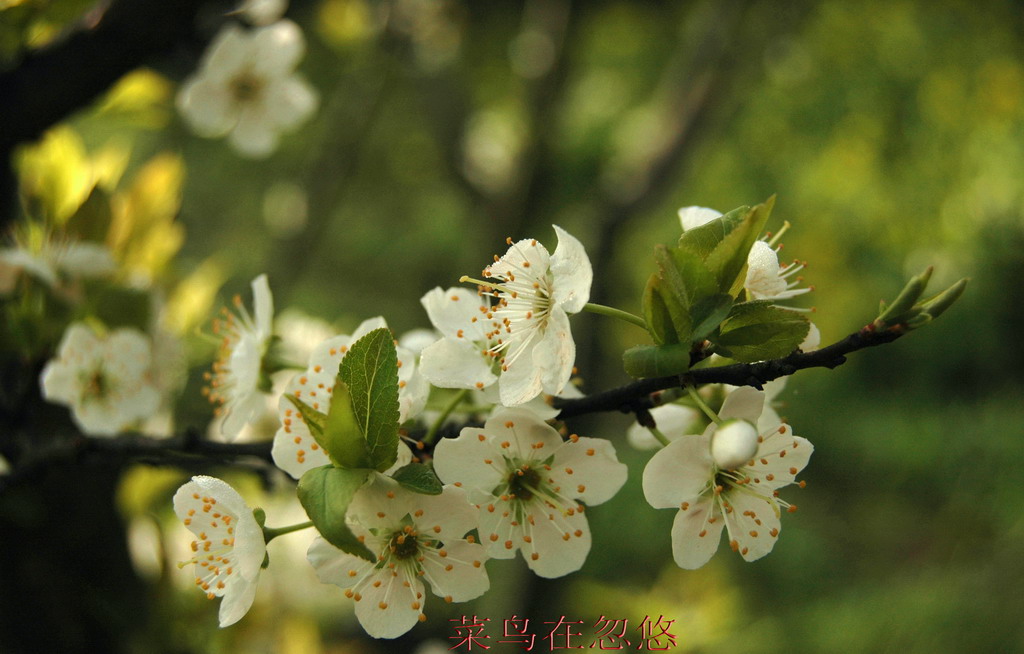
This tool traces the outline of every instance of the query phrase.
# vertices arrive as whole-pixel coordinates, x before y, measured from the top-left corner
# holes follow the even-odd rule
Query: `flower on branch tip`
[[[653,456],[643,473],[643,490],[648,503],[655,508],[678,508],[672,530],[673,557],[680,568],[695,569],[705,564],[717,550],[723,526],[727,529],[731,548],[748,561],[759,559],[771,551],[779,535],[781,509],[796,510],[794,506],[777,497],[778,489],[795,482],[795,477],[806,465],[813,450],[809,441],[794,435],[788,424],[777,424],[768,430],[756,428],[764,403],[764,393],[748,387],[742,387],[729,394],[719,414],[726,426],[709,425],[703,434],[684,437],[674,441]],[[743,464],[748,452],[753,453]],[[726,442],[716,444],[720,437]]]
[[[767,242],[759,240],[754,242],[748,255],[747,264],[748,266],[744,286],[751,300],[779,300],[786,299],[810,292],[812,288],[796,288],[802,280],[802,276],[789,279],[804,268],[806,264],[796,261],[785,266],[780,266],[776,249],[772,248]]]
[[[215,139],[229,134],[229,142],[242,155],[254,158],[266,157],[277,148],[280,132],[289,131],[308,119],[317,107],[318,97],[314,89],[293,71],[304,53],[305,45],[301,29],[291,21],[283,20],[271,25],[252,30],[245,30],[231,23],[224,27],[206,52],[198,72],[185,82],[176,99],[178,110],[197,134]]]
[[[479,535],[491,558],[512,558],[520,550],[529,567],[540,576],[550,578],[559,577],[578,570],[584,563],[591,545],[591,537],[583,503],[590,506],[602,503],[614,496],[626,481],[627,467],[617,460],[613,446],[607,440],[572,436],[564,442],[555,429],[525,409],[507,409],[497,412],[480,428],[464,428],[458,438],[441,440],[434,449],[435,472],[443,482],[460,485],[469,491],[470,499],[479,507]]]
[[[288,396],[294,397],[314,410],[324,414],[328,412],[339,367],[351,345],[374,329],[388,327],[383,318],[377,317],[363,321],[351,335],[335,336],[317,346],[310,357],[308,367],[290,380],[278,404],[278,410],[281,426],[275,435],[272,453],[275,464],[296,479],[309,470],[332,462],[317,442]],[[397,346],[398,372],[399,423],[414,418],[422,412],[429,394],[430,386],[419,371],[414,354]],[[412,456],[407,447],[399,443],[399,460],[408,463]]]
[[[259,574],[266,555],[266,548],[262,527],[257,523],[252,511],[237,492],[222,480],[206,476],[195,476],[175,492],[173,504],[176,515],[197,538],[190,544],[194,557],[178,566],[182,567],[190,563],[195,564],[196,584],[210,598],[223,597],[219,612],[220,627],[230,626],[242,618],[252,605],[256,592]]]
[[[508,251],[483,271],[485,276],[499,281],[488,285],[494,303],[482,306],[478,322],[483,322],[481,345],[498,364],[489,368],[491,375],[475,381],[484,383],[498,376],[501,404],[508,406],[520,405],[544,393],[557,396],[571,378],[575,357],[575,347],[568,321],[568,314],[579,312],[588,302],[593,275],[591,264],[581,243],[558,226],[554,226],[559,242],[553,255],[534,238],[510,243]]]
[[[213,321],[213,334],[221,339],[217,359],[214,363],[212,373],[206,373],[209,385],[204,391],[210,401],[218,406],[215,413],[225,415],[220,430],[229,441],[235,439],[246,424],[255,419],[262,411],[264,403],[260,386],[263,375],[263,360],[267,352],[272,334],[273,300],[266,275],[260,275],[252,281],[253,313],[249,313],[238,295],[234,299],[237,315],[223,308],[221,317]]]
[[[480,596],[490,587],[485,565],[488,557],[484,547],[466,534],[476,528],[477,511],[468,501],[464,490],[446,485],[440,495],[426,495],[408,491],[383,475],[373,475],[371,480],[358,491],[348,509],[347,518],[354,534],[377,558],[372,562],[340,550],[318,536],[306,555],[322,583],[335,583],[345,590],[345,595],[355,601],[355,615],[369,635],[378,638],[394,638],[403,634],[424,618],[424,579],[429,583],[434,594],[449,602],[470,600]]]
[[[85,434],[100,436],[113,436],[153,414],[159,406],[161,397],[152,380],[152,355],[150,339],[140,331],[130,328],[120,328],[101,335],[83,323],[73,323],[66,330],[57,351],[57,356],[46,365],[41,376],[42,392],[44,399],[71,407],[73,420]]]

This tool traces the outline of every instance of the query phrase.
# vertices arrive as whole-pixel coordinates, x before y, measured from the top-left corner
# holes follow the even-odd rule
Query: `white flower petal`
[[[652,408],[650,412],[656,423],[658,430],[671,441],[688,434],[693,434],[693,429],[700,425],[700,414],[694,409],[676,404],[669,404]],[[646,427],[634,423],[627,429],[627,441],[635,448],[641,450],[656,450],[662,446]]]
[[[487,312],[488,308],[479,295],[465,288],[455,287],[446,290],[436,287],[424,295],[420,300],[432,325],[445,337],[462,341],[484,341],[485,321],[480,319]]]
[[[258,586],[257,579],[249,580],[240,577],[232,586],[232,592],[225,593],[221,602],[218,615],[219,625],[222,628],[230,626],[238,622],[248,611],[252,606]]]
[[[819,348],[821,341],[821,336],[820,331],[814,323],[810,323],[808,334],[798,347],[802,352],[810,352],[815,351]]]
[[[704,565],[717,551],[721,538],[721,532],[725,523],[711,498],[707,497],[689,504],[686,510],[679,510],[675,517],[671,533],[673,557],[678,566],[685,569],[697,569]]]
[[[279,139],[277,128],[268,118],[264,107],[255,107],[250,104],[243,108],[236,124],[229,137],[229,142],[241,155],[255,159],[266,158],[276,149]]]
[[[422,568],[434,594],[458,602],[466,601],[479,597],[489,589],[490,585],[484,562],[488,559],[485,548],[477,543],[469,543],[463,540],[446,542],[441,550],[426,552]],[[442,558],[440,552],[446,553]]]
[[[581,500],[589,506],[598,505],[612,498],[625,483],[628,472],[627,466],[618,461],[612,444],[608,440],[583,437],[575,441],[567,441],[556,450],[549,475],[555,485],[561,487],[564,494],[568,497]]]
[[[319,580],[323,583],[329,583],[337,585],[342,588],[349,588],[355,585],[372,570],[374,564],[360,557],[342,551],[331,544],[320,536],[316,536],[307,551],[307,559],[314,569]]]
[[[222,81],[229,79],[245,66],[247,61],[251,55],[250,40],[245,31],[236,24],[229,22],[219,32],[204,55],[201,70],[201,74],[209,77],[213,80]]]
[[[417,516],[417,524],[424,528],[431,537],[446,542],[456,539],[462,539],[478,525],[478,509],[470,503],[466,490],[447,484],[440,495],[412,494],[412,514],[418,509],[422,511],[422,515]]]
[[[529,401],[541,394],[543,387],[541,376],[542,370],[533,365],[532,356],[528,358],[522,358],[511,365],[499,377],[500,404],[507,406],[517,406]]]
[[[588,556],[591,545],[591,534],[588,523],[583,511],[574,510],[572,514],[567,514],[536,501],[529,505],[530,515],[533,519],[532,523],[528,521],[523,528],[524,537],[529,536],[531,542],[522,542],[520,546],[527,564],[534,573],[544,578],[557,578],[576,571],[580,569]]]
[[[500,498],[493,496],[484,500],[480,505],[478,530],[481,542],[486,548],[487,555],[492,558],[503,559],[514,558],[522,542],[523,530],[522,524],[511,524],[516,521],[512,514],[515,508],[513,504],[514,500],[505,495]]]
[[[682,207],[678,210],[678,214],[682,228],[685,231],[701,226],[710,222],[723,215],[723,214],[715,210],[708,208],[696,206]]]
[[[301,29],[290,20],[282,20],[272,25],[255,30],[252,35],[252,49],[259,54],[255,61],[251,63],[254,71],[261,76],[269,78],[281,77],[293,71],[305,53],[305,42]]]
[[[299,413],[286,396],[288,392],[279,399],[279,414],[282,420],[282,427],[276,432],[272,448],[272,457],[276,465],[294,478],[299,479],[308,470],[331,463],[328,455],[319,447]]]
[[[426,347],[436,342],[440,339],[440,335],[433,329],[414,329],[404,333],[399,338],[399,346],[411,352],[418,357]]]
[[[653,508],[678,508],[683,501],[692,502],[709,484],[713,472],[713,463],[709,449],[709,436],[712,425],[702,436],[689,436],[674,441],[655,454],[644,469],[642,484],[646,500]]]
[[[440,440],[434,448],[434,466],[435,472],[443,483],[450,484],[458,483],[467,488],[489,492],[502,481],[503,471],[495,464],[501,461],[501,455],[490,442],[485,430],[477,428],[464,428],[458,437],[453,439],[447,438]]]
[[[267,275],[261,274],[254,279],[251,284],[253,295],[253,302],[256,331],[262,336],[269,337],[272,332],[272,323],[274,310],[272,294],[270,290]]]
[[[420,369],[423,375],[434,385],[440,388],[452,388],[481,389],[491,385],[499,379],[492,371],[489,356],[483,354],[477,346],[464,340],[454,340],[446,337],[425,348],[421,354]]]
[[[575,346],[571,333],[567,314],[559,307],[553,307],[546,330],[542,337],[534,347],[532,355],[533,363],[541,372],[542,389],[546,393],[553,395],[561,393],[571,377],[575,359]]]
[[[764,439],[752,464],[745,468],[746,473],[760,480],[760,484],[772,490],[794,483],[796,475],[806,466],[813,451],[813,445],[806,439],[792,434],[791,428],[787,425],[781,425]],[[777,429],[786,430],[781,432]]]
[[[588,300],[593,277],[592,267],[584,248],[580,241],[555,224],[554,229],[558,237],[558,244],[550,260],[553,279],[553,299],[566,313],[576,313],[581,311]]]
[[[770,552],[776,543],[781,525],[773,507],[767,501],[743,492],[734,491],[728,493],[726,501],[731,505],[732,511],[726,512],[725,519],[731,542],[735,541],[737,550],[746,561],[752,561],[761,558]]]
[[[379,316],[367,319],[360,323],[351,335],[352,344],[357,341],[370,332],[382,328],[387,329],[388,325],[383,317]]]
[[[190,78],[176,96],[177,109],[196,133],[201,136],[211,138],[223,137],[234,127],[238,119],[238,112],[229,90],[222,82],[205,76]]]
[[[407,632],[416,625],[422,612],[423,592],[423,585],[417,578],[407,576],[401,569],[394,571],[386,567],[370,573],[366,578],[366,583],[359,585],[360,599],[355,602],[355,613],[360,623],[369,635],[375,638],[395,638]]]
[[[303,78],[294,75],[289,77],[271,80],[266,87],[264,100],[266,116],[278,129],[289,131],[310,118],[318,106],[319,98],[316,92]]]
[[[765,393],[747,385],[736,389],[727,395],[718,416],[723,420],[735,419],[744,420],[753,424],[757,424],[765,403]]]

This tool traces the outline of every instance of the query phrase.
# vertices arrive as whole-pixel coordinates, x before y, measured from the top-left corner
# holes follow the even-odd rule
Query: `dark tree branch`
[[[836,343],[812,352],[795,352],[783,358],[747,364],[737,364],[691,370],[684,375],[642,379],[618,388],[577,399],[562,400],[555,398],[555,407],[561,409],[557,418],[562,420],[586,414],[611,411],[628,413],[646,410],[656,405],[650,394],[666,389],[717,383],[760,388],[769,381],[792,374],[798,370],[817,367],[834,368],[846,362],[847,353],[892,342],[905,333],[903,329],[876,331],[866,327]]]
[[[273,465],[270,441],[247,443],[224,443],[205,440],[193,429],[181,435],[166,439],[160,439],[131,435],[111,439],[81,436],[55,442],[32,452],[8,474],[0,476],[0,493],[33,478],[54,465],[63,462],[86,462],[93,458],[100,458],[106,463],[121,461],[163,466],[173,466],[188,469],[208,468],[214,465],[227,465],[238,466],[248,460],[258,461],[260,470],[267,464]]]

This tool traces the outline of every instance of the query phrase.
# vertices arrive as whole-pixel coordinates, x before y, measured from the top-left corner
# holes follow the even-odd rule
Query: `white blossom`
[[[237,315],[225,309],[223,319],[214,320],[213,332],[221,339],[217,361],[213,365],[212,375],[208,373],[209,385],[208,396],[211,402],[219,405],[217,412],[225,414],[221,426],[222,433],[230,440],[236,438],[245,425],[257,418],[263,410],[264,400],[260,389],[263,359],[267,352],[272,334],[273,300],[266,275],[260,275],[252,281],[253,303],[253,314],[249,314],[239,296],[234,299]]]
[[[316,92],[294,69],[304,54],[305,44],[301,29],[292,21],[282,20],[272,25],[252,30],[244,30],[233,23],[226,25],[208,49],[197,73],[184,83],[177,97],[177,107],[194,131],[201,136],[215,138],[229,135],[229,141],[242,155],[255,158],[266,157],[277,148],[280,133],[292,130],[311,116],[319,102]]]
[[[272,453],[276,465],[298,480],[307,470],[330,463],[330,459],[313,437],[288,395],[294,397],[314,410],[324,414],[328,412],[339,367],[352,344],[374,329],[388,327],[383,318],[377,317],[363,321],[351,335],[340,335],[331,338],[314,348],[306,370],[294,376],[280,399],[278,409],[281,425],[275,436]],[[417,368],[414,354],[397,346],[399,399],[399,423],[417,417],[425,406],[430,387]],[[409,449],[402,445],[399,449],[400,457],[404,455]]]
[[[583,503],[588,507],[607,501],[622,487],[627,475],[626,465],[618,463],[613,446],[606,440],[572,436],[566,441],[550,426],[525,409],[505,409],[494,414],[482,428],[465,428],[456,439],[442,439],[435,448],[434,469],[443,482],[460,485],[470,491],[470,498],[479,508],[479,535],[491,558],[512,558],[520,550],[530,568],[539,576],[553,578],[573,572],[582,566],[590,549],[591,537]]]
[[[493,285],[497,302],[482,314],[486,318],[485,337],[494,344],[489,349],[498,359],[501,380],[499,384],[501,403],[507,406],[523,404],[542,393],[558,395],[570,379],[575,359],[575,346],[569,326],[568,314],[581,311],[588,301],[593,274],[591,265],[580,241],[557,226],[553,226],[560,241],[553,255],[534,239],[526,239],[511,244],[506,254],[484,270],[485,275],[500,282]]]
[[[447,485],[440,495],[426,495],[408,491],[383,475],[374,475],[372,480],[358,491],[348,509],[347,516],[351,530],[376,558],[374,562],[343,552],[320,537],[313,541],[307,556],[322,582],[335,584],[345,589],[345,595],[355,601],[355,613],[367,633],[376,638],[396,638],[425,618],[424,579],[429,583],[434,594],[450,602],[461,602],[479,597],[490,587],[485,565],[487,558],[485,548],[466,535],[476,527],[476,509],[469,503],[463,489]]]
[[[122,327],[100,336],[84,323],[73,323],[67,329],[58,348],[57,356],[46,365],[40,378],[44,399],[71,407],[73,420],[85,434],[103,436],[115,435],[154,413],[160,405],[160,395],[153,384],[151,344],[149,338],[136,329]]]
[[[716,451],[715,442],[719,425],[712,424],[701,434],[675,440],[652,457],[644,471],[643,488],[646,499],[653,508],[678,508],[672,530],[673,557],[680,568],[697,569],[707,562],[718,548],[723,525],[728,530],[730,546],[749,562],[770,553],[781,529],[780,517],[782,507],[794,512],[796,507],[777,497],[777,489],[795,482],[795,477],[807,464],[814,447],[806,440],[794,435],[787,424],[777,424],[769,429],[755,429],[764,406],[764,392],[743,386],[728,395],[719,416],[727,425],[721,429],[734,429],[728,425],[742,425],[725,435],[730,442]],[[737,463],[749,450],[754,452],[746,463]],[[752,434],[758,434],[752,441],[747,438]]]
[[[759,240],[754,242],[748,255],[747,263],[748,267],[744,285],[750,299],[755,300],[779,300],[786,299],[810,292],[812,288],[796,288],[803,278],[796,277],[789,281],[791,277],[804,268],[804,263],[796,262],[780,267],[777,252],[767,242]]]
[[[176,515],[197,538],[191,545],[194,558],[178,566],[195,563],[196,585],[206,592],[208,598],[223,597],[218,614],[221,628],[233,624],[243,617],[253,603],[259,576],[266,553],[266,547],[262,529],[240,495],[230,486],[221,480],[205,476],[196,476],[178,489],[172,501]]]

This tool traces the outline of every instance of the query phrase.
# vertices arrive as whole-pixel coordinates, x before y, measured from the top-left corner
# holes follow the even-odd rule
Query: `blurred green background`
[[[817,449],[805,473],[809,488],[782,492],[801,511],[784,519],[783,535],[771,556],[749,565],[725,548],[702,571],[682,572],[671,561],[669,531],[674,512],[647,508],[638,483],[647,454],[631,451],[622,437],[630,418],[613,414],[571,424],[575,432],[612,438],[631,476],[617,498],[589,512],[595,545],[582,572],[553,582],[533,581],[519,561],[489,563],[494,589],[478,602],[462,605],[427,604],[431,620],[394,645],[363,637],[340,590],[320,585],[302,559],[308,535],[289,536],[269,546],[272,562],[252,612],[234,628],[216,629],[216,607],[189,587],[191,575],[152,555],[165,540],[168,560],[189,537],[170,512],[169,496],[190,471],[138,468],[122,477],[122,506],[153,608],[130,642],[136,651],[287,652],[410,651],[432,637],[449,648],[452,617],[489,617],[492,645],[513,613],[530,616],[542,651],[545,620],[583,620],[588,635],[599,616],[629,619],[633,631],[645,614],[673,619],[678,652],[1024,652],[1024,348],[1020,337],[1024,316],[1024,6],[1014,2],[636,2],[631,1],[490,3],[449,0],[321,0],[293,3],[288,15],[304,29],[309,49],[300,69],[321,93],[320,111],[265,162],[241,159],[223,142],[196,138],[173,110],[176,85],[194,69],[202,47],[192,44],[138,72],[69,121],[89,154],[113,145],[129,152],[126,179],[159,152],[180,154],[184,171],[180,214],[186,237],[165,281],[187,280],[244,294],[255,274],[268,273],[278,308],[294,307],[346,331],[372,315],[384,315],[396,333],[429,325],[418,298],[434,286],[451,286],[504,251],[504,237],[534,237],[553,246],[553,222],[581,238],[595,267],[594,300],[636,312],[655,243],[675,240],[678,207],[695,204],[725,210],[778,194],[772,227],[791,221],[783,254],[807,260],[814,320],[828,344],[870,322],[881,298],[894,296],[908,276],[934,264],[936,289],[970,276],[967,295],[935,324],[883,348],[855,353],[840,369],[803,371],[788,383],[783,414]],[[645,335],[597,315],[573,318],[585,392],[625,383],[618,354]],[[0,37],[12,66],[20,49],[46,41],[87,2],[0,2]],[[267,490],[255,476],[223,470],[252,505],[264,504],[274,525],[298,516],[286,482]],[[205,428],[211,412],[198,393],[205,350],[193,344],[192,374],[179,408],[178,425]]]

